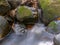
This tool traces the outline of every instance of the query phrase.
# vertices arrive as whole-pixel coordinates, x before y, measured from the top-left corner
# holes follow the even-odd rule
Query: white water
[[[49,33],[45,31],[45,28],[43,24],[37,24],[31,29],[33,30],[27,31],[27,33],[23,35],[16,35],[16,33],[12,33],[7,37],[5,37],[7,38],[3,40],[0,44],[1,45],[53,45],[53,41],[54,35]]]

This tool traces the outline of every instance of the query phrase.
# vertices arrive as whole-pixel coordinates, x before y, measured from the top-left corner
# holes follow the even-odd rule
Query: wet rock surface
[[[60,20],[56,20],[58,21],[54,21],[50,22],[50,23],[47,28],[47,31],[50,33],[55,34],[59,34],[60,32]]]
[[[16,8],[20,5],[21,1],[17,0],[7,0],[11,7],[11,10]]]
[[[8,12],[10,9],[11,8],[7,0],[0,0],[0,14],[2,15]]]
[[[60,34],[59,34],[55,36],[54,41],[54,45],[60,45]]]
[[[26,24],[33,24],[38,21],[38,17],[37,16],[39,15],[33,15],[35,14],[34,10],[35,12],[35,8],[26,6],[19,6],[17,9],[17,16],[16,14],[17,20],[18,20],[23,23]]]
[[[5,37],[10,31],[9,25],[6,19],[2,16],[0,16],[0,39]]]

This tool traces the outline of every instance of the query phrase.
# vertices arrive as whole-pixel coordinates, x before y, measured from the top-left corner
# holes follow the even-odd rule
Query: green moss
[[[53,21],[48,25],[53,27],[56,26],[56,23]]]
[[[39,0],[39,3],[43,10],[44,9],[48,7],[48,5],[52,2],[49,0]]]
[[[56,29],[57,25],[53,20],[48,26],[49,27],[51,27],[56,33],[57,31],[57,27]]]
[[[26,18],[31,16],[32,14],[31,10],[30,10],[27,8],[23,6],[20,6],[18,9],[18,13],[20,18]]]
[[[45,19],[49,21],[53,20],[56,16],[60,16],[60,0],[39,0],[39,4],[40,4],[43,10],[43,13],[45,14],[43,14]]]

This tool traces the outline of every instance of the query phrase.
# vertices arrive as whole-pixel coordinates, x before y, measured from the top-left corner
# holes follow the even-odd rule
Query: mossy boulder
[[[17,16],[16,16],[18,20],[24,23],[31,23],[31,25],[33,21],[34,22],[35,21],[35,17],[33,15],[31,10],[25,6],[20,6],[19,8],[18,6],[17,12]]]
[[[31,16],[32,16],[32,14],[31,10],[30,10],[27,8],[23,6],[21,6],[19,7],[17,12],[18,12],[20,18],[27,18]]]
[[[51,33],[56,34],[60,33],[60,21],[58,20],[59,21],[54,21],[50,22],[50,23],[47,27],[47,31]]]
[[[57,17],[60,16],[60,0],[39,0],[39,3],[43,11],[43,19],[46,21],[44,22],[49,22],[53,20]]]
[[[0,39],[5,37],[10,31],[9,23],[7,21],[3,16],[0,16]]]
[[[0,0],[0,15],[2,15],[9,11],[10,10],[10,6],[7,0]]]

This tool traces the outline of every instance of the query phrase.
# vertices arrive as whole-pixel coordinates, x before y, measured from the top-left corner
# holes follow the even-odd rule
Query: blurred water
[[[32,29],[27,31],[26,34],[22,35],[15,35],[17,34],[13,32],[3,40],[0,44],[1,45],[53,45],[53,41],[54,35],[47,32],[45,30],[46,26],[45,28],[44,24],[35,24]]]

